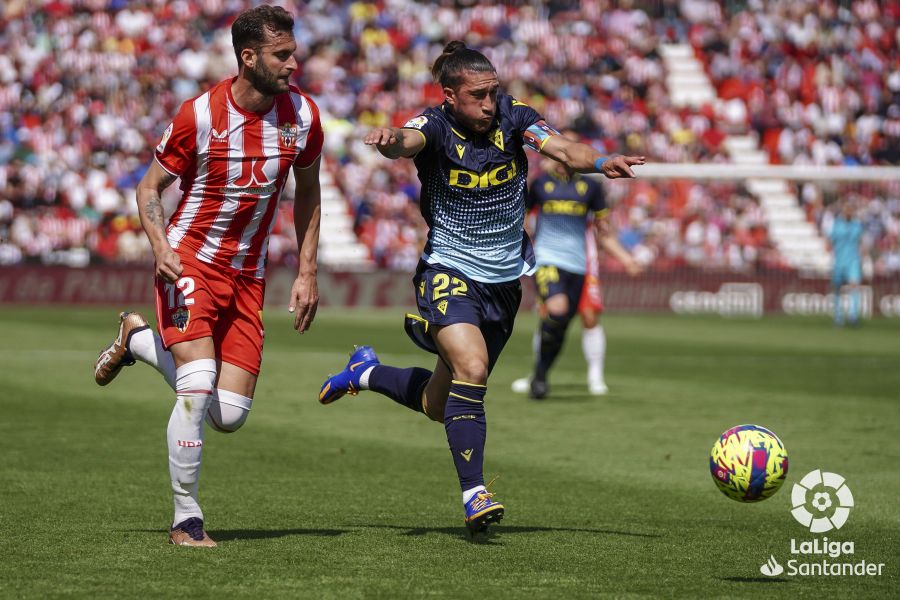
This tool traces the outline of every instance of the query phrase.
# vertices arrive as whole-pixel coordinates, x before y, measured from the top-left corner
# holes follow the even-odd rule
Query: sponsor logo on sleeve
[[[428,121],[427,117],[420,115],[409,120],[404,124],[403,128],[411,128],[421,130],[425,125]]]

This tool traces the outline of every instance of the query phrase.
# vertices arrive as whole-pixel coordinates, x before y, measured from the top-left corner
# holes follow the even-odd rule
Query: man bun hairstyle
[[[283,32],[293,34],[294,20],[292,15],[280,6],[261,5],[240,13],[232,25],[231,29],[233,46],[239,67],[242,66],[241,52],[246,48],[250,48],[259,53],[261,46],[266,40],[266,30],[272,34]]]
[[[443,87],[449,87],[454,89],[462,83],[466,71],[481,73],[487,72],[496,73],[496,69],[492,64],[481,52],[467,47],[465,43],[458,40],[453,40],[444,47],[443,52],[435,61],[432,68],[432,77]]]

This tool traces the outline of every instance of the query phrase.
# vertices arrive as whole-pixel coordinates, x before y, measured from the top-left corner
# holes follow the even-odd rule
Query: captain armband
[[[540,120],[530,126],[523,134],[523,140],[526,146],[539,153],[548,139],[555,135],[559,135],[558,131],[549,125],[544,120]]]

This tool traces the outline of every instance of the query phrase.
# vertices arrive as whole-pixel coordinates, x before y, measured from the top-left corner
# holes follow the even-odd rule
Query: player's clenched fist
[[[164,280],[168,283],[174,283],[182,273],[183,269],[179,256],[170,247],[160,250],[156,255],[156,275]]]

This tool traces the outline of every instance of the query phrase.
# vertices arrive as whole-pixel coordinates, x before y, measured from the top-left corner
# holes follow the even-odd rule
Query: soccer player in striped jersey
[[[591,394],[604,394],[608,392],[603,376],[603,362],[605,351],[605,335],[597,319],[603,307],[599,289],[597,245],[617,258],[632,277],[640,272],[642,268],[620,244],[608,219],[608,211],[600,184],[588,178],[583,178],[560,162],[545,160],[543,164],[544,172],[532,182],[528,197],[528,206],[535,214],[535,248],[538,266],[535,278],[540,304],[540,323],[534,339],[535,365],[532,377],[515,380],[511,386],[515,392],[529,391],[533,399],[544,399],[548,393],[547,374],[562,348],[568,326],[576,313],[581,313],[584,328],[582,344],[588,366],[588,381]],[[579,139],[575,132],[568,131],[563,134],[572,141]]]
[[[486,434],[485,400],[489,375],[510,335],[521,297],[520,276],[532,273],[535,267],[534,253],[523,229],[527,170],[526,146],[581,172],[601,172],[608,177],[633,177],[631,166],[644,163],[643,157],[604,157],[592,147],[565,139],[532,108],[501,92],[496,70],[483,54],[456,40],[447,45],[431,71],[446,97],[441,105],[428,109],[399,128],[377,128],[363,138],[388,159],[413,158],[422,185],[420,207],[430,231],[413,282],[420,315],[407,315],[406,332],[418,346],[439,356],[434,371],[418,368],[403,369],[382,365],[371,346],[358,347],[343,371],[323,382],[318,399],[326,404],[363,389],[372,389],[443,424],[462,492],[466,527],[475,534],[502,518],[505,509],[484,486],[483,465]]]
[[[204,515],[197,500],[205,421],[217,431],[231,433],[241,427],[248,416],[260,367],[264,332],[262,318],[267,246],[281,191],[292,172],[295,180],[294,214],[299,254],[299,271],[291,290],[289,310],[295,313],[294,328],[301,333],[308,329],[317,309],[318,295],[316,279],[320,208],[319,166],[323,135],[317,107],[311,99],[288,82],[297,67],[293,17],[280,7],[262,6],[241,13],[232,25],[233,44],[239,67],[238,75],[183,103],[155,150],[155,158],[136,190],[140,218],[155,255],[157,335],[138,313],[121,313],[118,338],[101,353],[95,365],[95,380],[102,386],[112,381],[123,367],[142,359],[159,370],[177,394],[167,431],[170,472],[174,502],[174,517],[168,540],[175,545],[215,547],[204,528]],[[160,199],[163,190],[180,177],[182,198],[166,223]]]

